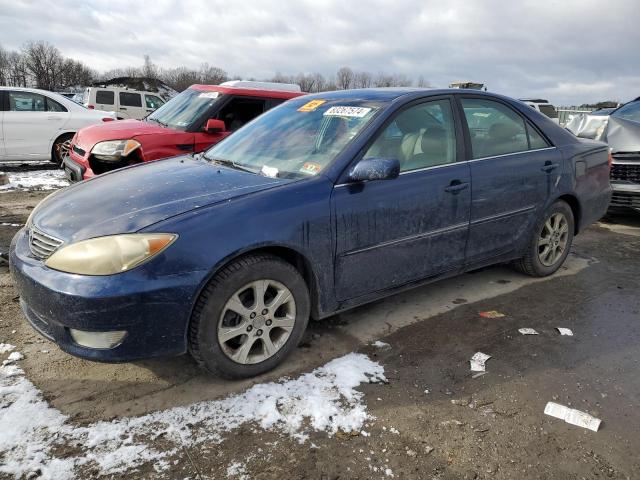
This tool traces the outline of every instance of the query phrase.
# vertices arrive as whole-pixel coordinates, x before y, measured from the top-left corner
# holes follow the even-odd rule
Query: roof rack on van
[[[296,84],[291,84],[271,82],[250,81],[242,80],[232,80],[220,84],[220,86],[242,88],[248,89],[271,90],[275,90],[293,92],[301,92],[300,86]]]

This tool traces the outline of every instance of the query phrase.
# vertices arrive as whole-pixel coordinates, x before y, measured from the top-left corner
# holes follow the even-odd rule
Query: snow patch
[[[370,344],[373,346],[380,349],[384,349],[391,348],[390,344],[378,340]]]
[[[65,177],[64,171],[60,170],[39,170],[32,171],[8,173],[9,180],[8,184],[0,186],[0,192],[19,190],[53,190],[64,187],[69,185],[69,181]]]
[[[0,343],[0,354],[9,352],[15,349],[15,346],[10,344]]]
[[[262,428],[277,430],[305,442],[309,430],[324,431],[331,435],[339,431],[359,431],[371,416],[362,402],[363,394],[354,389],[363,383],[386,382],[383,367],[362,354],[351,353],[297,378],[256,385],[243,393],[220,400],[205,401],[184,407],[178,407],[141,416],[96,423],[84,427],[71,424],[66,416],[48,405],[34,385],[26,379],[22,370],[14,364],[0,367],[0,397],[5,405],[0,411],[0,456],[3,460],[0,473],[21,477],[39,469],[42,479],[60,480],[74,477],[78,468],[88,465],[97,468],[100,474],[107,475],[123,473],[147,463],[153,463],[158,472],[168,467],[168,458],[180,452],[182,448],[205,443],[219,443],[224,441],[223,434],[249,422]],[[152,440],[163,437],[164,450],[156,450]],[[72,446],[72,453],[63,454],[65,447]]]

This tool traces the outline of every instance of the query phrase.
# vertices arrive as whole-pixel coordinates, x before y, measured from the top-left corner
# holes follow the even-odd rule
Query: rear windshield
[[[556,110],[553,105],[547,104],[540,104],[539,107],[540,111],[545,115],[550,118],[558,118],[558,114]]]
[[[187,89],[167,102],[146,118],[147,120],[156,122],[167,127],[179,130],[185,130],[210,109],[222,96],[220,93],[211,91],[204,91],[193,89]]]

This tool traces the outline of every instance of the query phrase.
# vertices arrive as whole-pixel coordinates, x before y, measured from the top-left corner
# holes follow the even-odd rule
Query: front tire
[[[273,369],[285,359],[296,347],[304,334],[310,314],[310,304],[308,288],[302,276],[293,266],[277,257],[269,255],[250,255],[232,263],[217,274],[205,288],[197,302],[189,328],[189,351],[198,364],[210,373],[230,378],[245,378],[255,376]]]
[[[515,262],[515,266],[519,271],[535,277],[543,277],[551,275],[559,269],[565,261],[573,241],[575,226],[575,222],[572,210],[566,202],[558,200],[547,209],[537,224],[524,256]]]

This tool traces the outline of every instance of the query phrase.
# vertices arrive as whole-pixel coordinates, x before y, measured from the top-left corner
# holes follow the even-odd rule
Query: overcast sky
[[[607,99],[626,101],[640,95],[640,0],[405,0],[334,1],[330,0],[244,0],[240,2],[211,0],[167,1],[106,0],[102,1],[42,0],[26,1],[0,0],[0,45],[8,49],[18,49],[28,40],[45,40],[57,46],[65,56],[75,58],[100,71],[141,64],[146,53],[161,67],[187,66],[196,68],[204,62],[221,67],[231,75],[262,78],[280,73],[317,72],[331,74],[344,65],[358,70],[404,74],[415,79],[421,75],[433,85],[443,87],[456,80],[484,81],[489,90],[517,97],[542,96],[557,104],[577,104]]]

